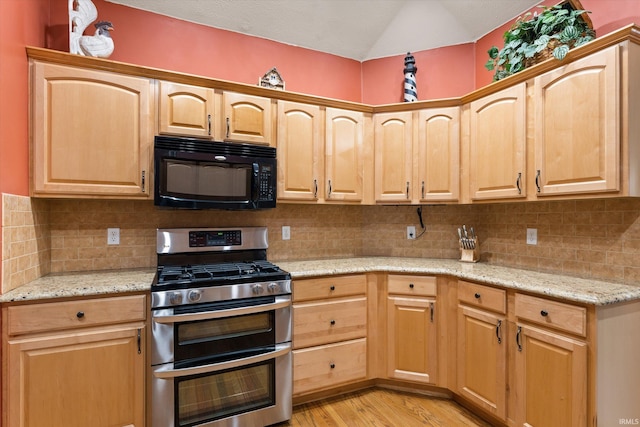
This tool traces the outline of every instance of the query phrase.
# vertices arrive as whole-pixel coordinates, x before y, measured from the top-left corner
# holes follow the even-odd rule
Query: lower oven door
[[[292,360],[290,343],[283,343],[270,347],[271,351],[261,352],[249,356],[218,363],[206,364],[176,369],[173,363],[152,367],[152,427],[184,427],[199,426],[238,427],[265,426],[290,419],[292,410]]]

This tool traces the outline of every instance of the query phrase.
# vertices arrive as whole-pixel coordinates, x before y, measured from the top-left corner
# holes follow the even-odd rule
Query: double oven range
[[[158,229],[157,234],[158,268],[151,289],[151,424],[155,427],[186,427],[197,426],[236,427],[264,426],[288,420],[292,410],[291,319],[291,275],[266,260],[267,232],[265,227],[214,229]]]

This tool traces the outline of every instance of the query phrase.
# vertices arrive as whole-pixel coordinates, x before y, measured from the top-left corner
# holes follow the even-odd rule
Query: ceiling
[[[538,3],[542,0],[178,0],[105,0],[115,3],[217,28],[228,30],[362,61],[475,41]]]

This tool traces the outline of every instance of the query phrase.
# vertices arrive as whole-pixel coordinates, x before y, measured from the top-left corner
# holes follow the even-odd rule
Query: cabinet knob
[[[541,316],[545,317],[548,316],[549,313],[545,310],[543,310],[540,312]]]
[[[330,288],[331,291],[335,291],[335,286],[333,285],[331,285]]]
[[[335,367],[335,363],[330,363],[330,365],[329,365],[331,369],[334,369]]]
[[[335,325],[336,321],[335,323],[335,320],[332,319],[330,322],[330,323],[332,326]]]
[[[82,311],[78,311],[80,312],[77,312],[76,316],[78,319],[82,319],[84,317],[85,313]]]
[[[409,286],[412,290],[414,288],[414,284],[412,283],[410,283]]]
[[[474,296],[477,300],[478,299],[481,297],[481,294],[479,293],[475,293]]]

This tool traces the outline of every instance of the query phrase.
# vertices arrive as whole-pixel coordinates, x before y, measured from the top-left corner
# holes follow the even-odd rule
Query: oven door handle
[[[206,374],[224,370],[231,369],[251,364],[258,363],[285,355],[291,351],[291,343],[276,344],[274,351],[239,359],[229,361],[186,368],[174,369],[163,367],[156,368],[153,373],[154,376],[161,379],[170,379],[193,375]]]
[[[277,298],[275,303],[257,305],[253,306],[230,309],[215,311],[209,311],[198,313],[193,313],[173,315],[158,315],[153,317],[154,322],[164,324],[184,322],[206,320],[251,314],[264,312],[288,307],[292,304],[290,298],[280,301]]]

